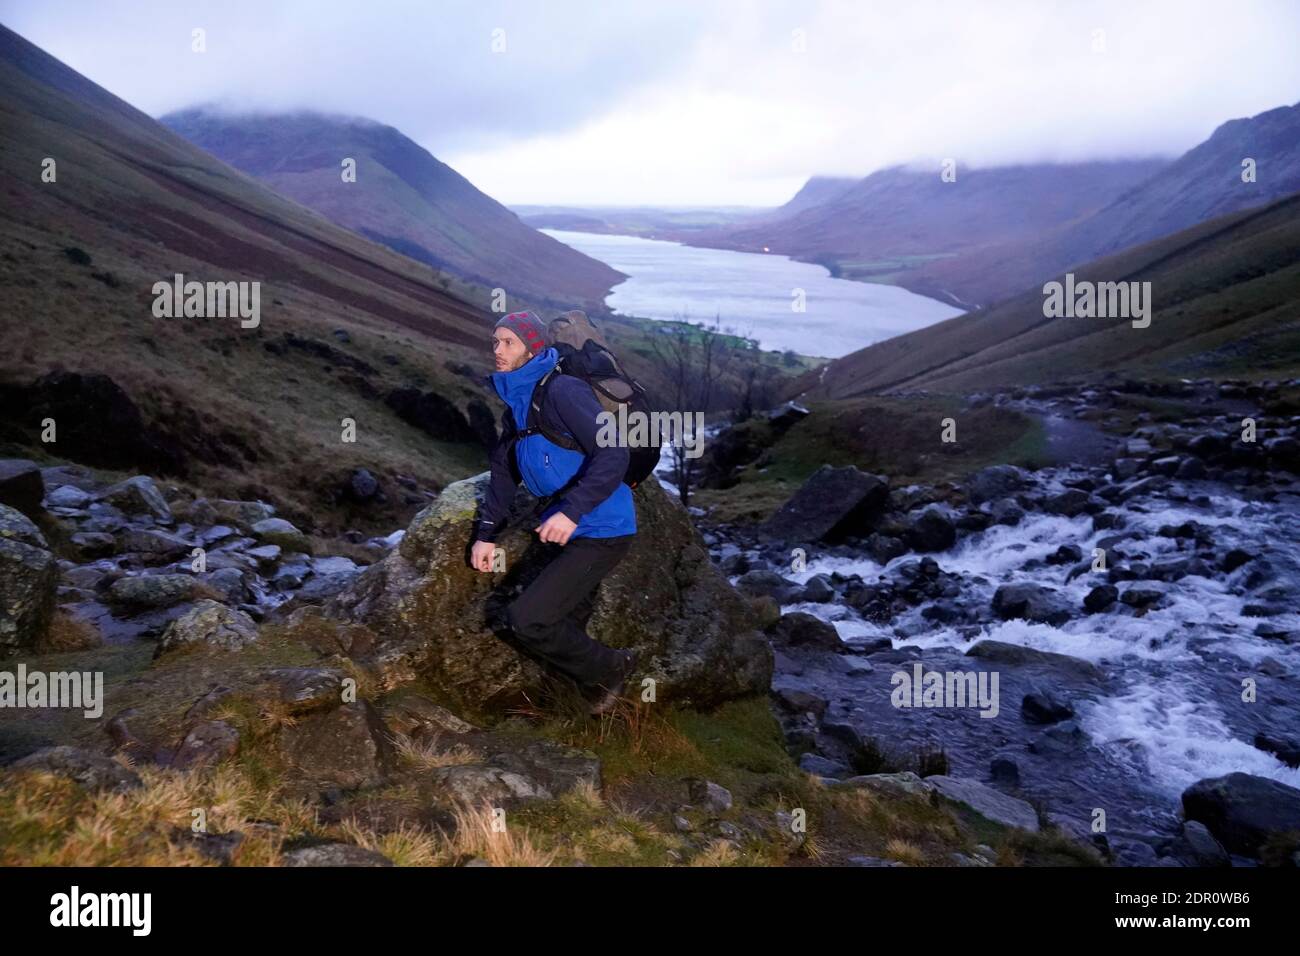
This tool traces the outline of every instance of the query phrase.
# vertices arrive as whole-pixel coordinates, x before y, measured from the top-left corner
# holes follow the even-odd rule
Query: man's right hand
[[[483,572],[491,572],[496,545],[491,542],[477,541],[472,545],[471,556],[471,566],[476,570]]]

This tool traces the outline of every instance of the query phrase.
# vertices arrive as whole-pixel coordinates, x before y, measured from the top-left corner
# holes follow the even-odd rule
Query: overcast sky
[[[781,0],[427,0],[423,2],[308,0],[38,0],[0,0],[0,21],[132,104],[153,115],[214,101],[234,110],[314,109],[367,116],[396,126],[498,200],[511,203],[703,205],[784,203],[812,173],[859,176],[896,162],[952,157],[966,165],[1178,153],[1204,139],[1221,121],[1300,101],[1300,2],[1289,0],[1058,2],[1027,0],[785,2]],[[206,53],[191,51],[192,29],[206,30]]]

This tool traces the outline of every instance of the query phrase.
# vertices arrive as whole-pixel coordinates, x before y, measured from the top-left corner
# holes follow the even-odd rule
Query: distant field
[[[937,253],[926,255],[911,255],[871,260],[834,259],[818,260],[820,264],[826,265],[836,277],[860,281],[887,284],[899,284],[898,279],[915,267],[946,258],[953,258],[957,253]]]
[[[729,207],[684,209],[637,207],[563,207],[520,205],[511,207],[525,223],[539,229],[551,228],[634,236],[645,238],[678,238],[678,234],[733,225],[769,211],[750,207]]]

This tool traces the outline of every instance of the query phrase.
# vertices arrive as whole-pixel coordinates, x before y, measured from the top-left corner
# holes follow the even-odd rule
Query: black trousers
[[[515,637],[530,650],[582,684],[609,686],[616,678],[623,662],[622,654],[590,637],[584,630],[592,612],[599,583],[626,555],[634,535],[610,538],[579,538],[570,540],[540,574],[508,608],[507,617]]]

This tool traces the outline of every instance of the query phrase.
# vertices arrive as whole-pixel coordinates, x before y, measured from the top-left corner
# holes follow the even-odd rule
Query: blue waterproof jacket
[[[560,511],[577,525],[572,537],[604,538],[635,534],[636,520],[631,490],[623,481],[630,455],[626,447],[600,447],[595,439],[600,429],[597,418],[602,408],[590,386],[578,378],[557,373],[549,383],[540,413],[544,426],[554,434],[566,434],[576,440],[582,451],[570,450],[552,442],[539,432],[514,441],[509,433],[503,433],[491,455],[491,481],[480,508],[475,536],[478,540],[494,541],[502,529],[515,493],[516,481],[508,459],[512,448],[520,476],[531,494],[543,499],[565,488],[564,494],[541,514],[539,522]],[[513,371],[493,373],[491,383],[510,409],[517,428],[527,427],[529,408],[536,385],[558,362],[558,353],[550,347]]]

